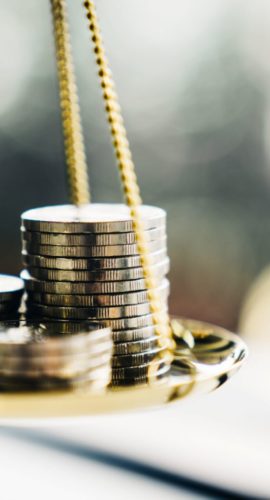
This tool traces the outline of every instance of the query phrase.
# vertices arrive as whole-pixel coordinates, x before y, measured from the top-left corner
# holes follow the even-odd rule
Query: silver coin
[[[26,355],[36,356],[43,355],[52,355],[56,356],[61,355],[74,354],[82,352],[92,352],[97,353],[106,350],[112,349],[112,336],[110,328],[103,328],[99,329],[101,325],[93,324],[89,322],[74,322],[54,321],[50,320],[41,322],[20,320],[18,321],[10,321],[0,322],[0,353],[7,356]]]
[[[113,356],[112,361],[112,368],[130,367],[141,366],[139,365],[147,364],[153,361],[157,355],[163,352],[164,352],[164,354],[166,349],[162,349],[158,347],[156,347],[151,350],[151,351],[140,353],[124,355]]]
[[[164,382],[168,376],[170,372],[170,366],[166,366],[156,371],[154,378],[153,376],[146,375],[135,377],[126,377],[118,379],[113,379],[111,383],[111,387],[135,386],[138,385],[151,383],[152,384],[156,384]]]
[[[16,300],[19,300],[23,293],[24,289],[24,283],[22,279],[15,276],[9,275],[0,274],[0,303],[5,302]]]
[[[49,257],[29,254],[24,251],[22,252],[23,258],[23,263],[29,267],[43,267],[48,269],[71,270],[94,270],[92,271],[103,269],[116,269],[133,268],[141,266],[141,257],[139,256],[120,257],[98,258],[73,258]],[[165,260],[167,256],[167,252],[163,250],[155,252],[148,254],[152,264],[158,264]]]
[[[131,330],[144,327],[153,325],[153,318],[152,314],[148,314],[143,316],[120,318],[116,319],[103,319],[102,324],[112,328],[114,330]],[[30,314],[36,317],[50,318],[75,319],[82,319],[75,316],[77,314],[76,309],[71,311],[63,311],[62,316],[60,316],[59,308],[55,308],[35,305],[31,310]]]
[[[81,387],[89,389],[106,387],[110,383],[111,377],[111,370],[107,365],[105,368],[101,368],[76,377],[67,379],[63,378],[49,377],[44,376],[40,377],[33,377],[25,375],[25,373],[18,375],[11,374],[4,376],[0,376],[0,391],[9,391],[31,390],[29,391],[38,390],[49,390],[65,388],[79,388]]]
[[[138,249],[136,244],[130,245],[93,246],[63,246],[41,245],[34,244],[27,242],[23,242],[22,245],[23,252],[33,255],[38,255],[50,257],[82,258],[95,258],[118,257],[139,256]],[[166,252],[167,239],[165,238],[148,242],[148,249],[150,253],[161,251]]]
[[[126,367],[116,368],[112,368],[112,380],[119,380],[127,378],[140,377],[144,377],[149,376],[150,371],[150,367],[155,368],[154,373],[159,370],[166,366],[170,366],[170,357],[165,355],[163,360],[159,359],[155,360],[155,359],[148,363],[143,364],[138,366]]]
[[[136,236],[134,232],[124,233],[85,234],[67,234],[47,233],[27,231],[22,226],[21,230],[22,240],[37,245],[70,246],[96,246],[127,245],[136,244]],[[146,241],[149,242],[165,238],[166,234],[165,226],[161,226],[156,229],[151,229],[144,232]]]
[[[32,367],[26,368],[23,366],[19,367],[0,366],[0,377],[22,377],[34,379],[39,379],[44,377],[53,378],[60,380],[62,379],[66,380],[69,379],[73,379],[80,376],[88,374],[93,371],[93,374],[96,369],[105,368],[105,365],[100,364],[95,368],[91,369],[87,369],[87,365],[76,365],[74,364],[69,367],[59,368],[61,369],[55,369],[48,367]],[[110,366],[110,362],[106,363],[108,374],[111,370]]]
[[[22,279],[25,281],[25,286],[27,291],[55,294],[63,294],[67,295],[74,294],[86,295],[89,294],[116,294],[141,291],[146,289],[145,279],[110,282],[53,282],[38,280],[29,275],[28,271],[24,270],[21,274]]]
[[[29,270],[34,278],[47,281],[74,281],[78,282],[83,281],[83,282],[94,281],[121,281],[141,279],[145,276],[142,267],[121,269],[109,269],[94,271],[82,271],[58,270],[33,267],[29,267]],[[159,283],[169,271],[169,260],[168,258],[160,263],[151,266],[151,270]]]
[[[0,371],[0,375],[7,376],[7,375],[12,376],[24,375],[30,377],[39,377],[44,376],[62,378],[72,378],[106,366],[110,367],[111,361],[111,352],[94,357],[83,358],[81,355],[78,359],[72,357],[69,359],[62,360],[47,358],[29,358],[19,357],[15,358],[7,357],[1,359]]]
[[[39,312],[41,315],[65,319],[83,319],[94,318],[100,320],[135,317],[150,314],[150,307],[149,303],[138,304],[134,305],[117,307],[73,307],[53,306],[49,306],[33,303],[35,302],[28,302],[27,305],[30,311]],[[164,308],[166,307],[164,302]]]
[[[151,351],[153,348],[158,347],[158,340],[157,336],[153,336],[144,340],[134,341],[128,341],[114,344],[113,351],[114,355],[121,355],[136,354]]]
[[[144,341],[154,337],[158,338],[156,333],[155,328],[152,324],[151,326],[140,327],[127,329],[121,331],[113,330],[112,335],[113,341],[115,345],[118,344],[140,341]]]
[[[64,233],[104,233],[133,232],[133,222],[131,217],[129,208],[125,205],[117,204],[91,204],[78,207],[71,205],[62,205],[44,207],[31,210],[23,213],[21,217],[23,227],[28,230],[32,231]],[[165,224],[166,216],[166,212],[159,208],[143,205],[140,208],[140,213],[145,231]]]
[[[28,297],[30,302],[34,302],[39,304],[69,307],[92,307],[101,306],[105,307],[112,306],[116,307],[129,305],[140,304],[148,302],[148,295],[147,291],[140,291],[135,293],[100,295],[101,294],[87,295],[75,295],[53,294],[49,294],[34,292],[28,292]],[[164,279],[161,285],[156,289],[162,301],[167,300],[169,295],[169,281]]]

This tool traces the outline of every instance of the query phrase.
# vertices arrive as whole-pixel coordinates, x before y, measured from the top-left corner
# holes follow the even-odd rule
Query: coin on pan
[[[101,258],[116,257],[139,256],[138,248],[136,244],[128,245],[95,246],[63,246],[41,245],[31,243],[23,241],[22,246],[23,252],[33,255],[39,255],[51,257],[81,258]],[[166,251],[167,243],[166,237],[155,241],[150,241],[147,246],[149,252],[152,253],[159,251]]]
[[[111,360],[111,354],[105,354],[107,355],[98,356],[94,358],[90,357],[87,359],[77,359],[73,357],[71,360],[62,361],[58,360],[53,361],[48,358],[30,358],[26,359],[22,357],[1,359],[0,371],[0,375],[6,376],[9,375],[17,376],[22,375],[30,377],[35,377],[44,376],[62,378],[72,378],[91,371],[105,366],[106,365],[110,366]]]
[[[33,356],[46,355],[64,355],[83,352],[95,353],[106,350],[112,350],[112,334],[110,328],[102,328],[101,324],[99,325],[88,322],[70,322],[46,320],[39,321],[27,321],[23,320],[13,321],[8,321],[0,322],[0,352],[2,356],[15,356],[20,353]]]
[[[153,318],[152,314],[149,314],[141,316],[113,319],[103,319],[102,323],[111,328],[117,330],[127,330],[141,328],[153,325]],[[59,308],[54,308],[48,307],[35,305],[35,307],[31,307],[31,309],[29,312],[30,317],[34,317],[53,318],[61,318]],[[82,319],[72,315],[77,313],[73,310],[69,317],[69,312],[65,311],[62,315],[62,319]],[[86,319],[92,319],[91,317]],[[165,316],[164,322],[166,318]]]
[[[32,231],[64,233],[108,233],[129,232],[133,232],[133,221],[128,207],[123,204],[89,204],[78,207],[71,205],[63,205],[43,207],[24,212],[21,217],[23,227],[28,230]],[[145,230],[155,228],[165,224],[166,216],[165,211],[159,208],[150,206],[142,205],[139,209],[140,214]]]
[[[24,284],[23,280],[15,276],[0,274],[0,303],[5,302],[11,301],[15,299],[20,299],[23,293],[24,289]]]
[[[146,289],[145,279],[110,282],[61,282],[53,282],[38,280],[32,277],[26,269],[21,274],[22,279],[25,281],[25,286],[27,291],[31,291],[44,293],[67,294],[116,294],[141,291]]]
[[[116,368],[112,368],[112,380],[119,380],[127,378],[140,377],[147,376],[151,367],[156,367],[157,371],[165,366],[169,366],[170,362],[170,357],[166,358],[164,354],[164,361],[159,360],[161,359],[155,360],[155,359],[148,363],[137,366],[127,367]]]
[[[105,368],[98,369],[93,371],[76,377],[65,379],[66,378],[47,377],[45,376],[32,378],[25,375],[17,376],[12,374],[10,375],[0,377],[0,391],[41,390],[47,390],[83,387],[88,389],[105,387],[110,383],[111,377],[111,372],[110,368],[106,366]]]
[[[134,232],[118,233],[90,234],[67,234],[47,233],[27,231],[22,226],[21,231],[23,241],[26,241],[37,245],[70,246],[97,246],[120,245],[127,245],[136,244],[136,236]],[[165,238],[166,235],[165,226],[161,226],[158,228],[145,231],[144,230],[145,240],[149,242]]]
[[[112,367],[115,368],[127,367],[138,366],[148,363],[154,360],[156,356],[162,352],[164,352],[165,354],[166,349],[164,348],[162,349],[158,347],[147,352],[134,354],[122,355],[117,355],[113,356],[112,361]]]
[[[152,323],[150,326],[138,327],[121,330],[117,331],[116,328],[112,333],[114,344],[118,343],[133,342],[139,341],[151,338],[156,335],[156,332],[155,327]]]
[[[29,266],[29,270],[34,278],[47,281],[74,281],[78,282],[99,281],[121,281],[141,279],[144,277],[144,272],[142,267],[121,269],[107,269],[95,271],[83,271],[75,270],[77,271],[48,269]],[[151,271],[159,282],[169,271],[169,259],[167,258],[160,263],[151,266]]]
[[[57,257],[49,257],[38,255],[31,255],[24,251],[22,253],[24,265],[31,267],[42,267],[50,269],[75,270],[88,270],[115,269],[132,268],[141,266],[141,260],[140,256],[114,257],[104,258],[83,258],[75,257],[77,258]],[[162,262],[167,256],[167,252],[163,250],[155,252],[148,254],[152,264],[157,264]]]
[[[137,304],[128,306],[114,307],[74,307],[52,306],[47,306],[42,304],[38,304],[29,301],[27,304],[29,308],[37,311],[41,314],[44,313],[44,316],[48,315],[56,315],[52,317],[57,317],[65,319],[73,318],[78,319],[82,319],[95,318],[100,320],[104,319],[127,318],[145,315],[150,313],[150,307],[149,303]]]
[[[170,366],[167,365],[160,369],[155,373],[155,376],[146,375],[133,377],[126,377],[118,379],[113,379],[111,384],[112,388],[115,387],[128,386],[132,386],[144,384],[150,384],[148,383],[154,384],[161,383],[165,381],[170,372]]]
[[[105,306],[116,307],[128,305],[140,304],[148,302],[148,295],[147,291],[138,291],[140,292],[121,294],[114,294],[101,295],[97,294],[91,295],[75,295],[53,294],[49,294],[34,292],[28,292],[28,296],[31,302],[47,305],[71,307],[86,307]],[[160,297],[164,301],[168,299],[169,291],[169,282],[165,278],[157,289],[157,291]]]
[[[114,355],[121,355],[136,354],[150,351],[154,348],[158,346],[158,340],[157,336],[153,336],[145,339],[146,340],[132,341],[128,341],[114,344],[113,351]]]

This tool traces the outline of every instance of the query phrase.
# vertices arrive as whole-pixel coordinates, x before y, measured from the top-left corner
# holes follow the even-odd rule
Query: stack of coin
[[[68,206],[54,206],[31,210],[22,214],[22,223],[23,261],[26,269],[22,273],[28,295],[27,306],[29,313],[36,316],[66,320],[84,320],[89,318],[103,322],[112,328],[115,347],[112,363],[112,380],[117,385],[145,382],[149,374],[149,364],[156,374],[161,377],[169,370],[168,365],[161,356],[166,349],[159,346],[147,297],[147,292],[133,228],[133,223],[127,206],[114,204],[92,204],[81,207]],[[169,260],[167,256],[166,229],[166,214],[162,209],[148,206],[141,206],[141,215],[149,248],[153,272],[156,278],[159,292],[166,311],[169,291],[169,285],[166,275],[169,269]]]
[[[97,325],[86,322],[65,322],[51,321],[43,322],[19,320],[0,322],[0,390],[4,391],[32,389],[50,389],[71,388],[103,389],[110,383],[111,377],[112,337],[110,328],[101,328]]]
[[[9,275],[0,274],[0,318],[5,318],[10,316],[17,312],[20,306],[21,300],[23,294],[24,288],[24,284],[23,280],[17,277]]]

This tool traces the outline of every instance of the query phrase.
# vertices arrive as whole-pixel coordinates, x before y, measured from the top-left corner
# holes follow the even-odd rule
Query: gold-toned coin
[[[81,258],[99,258],[116,257],[139,256],[138,249],[136,244],[128,245],[95,246],[63,246],[41,245],[29,243],[24,241],[22,245],[23,252],[33,255],[38,255],[52,257]],[[167,242],[166,238],[148,242],[149,253],[153,253],[159,251],[166,251]]]
[[[114,355],[123,355],[136,354],[150,351],[156,347],[158,347],[158,340],[157,336],[153,336],[144,340],[134,341],[128,341],[114,344],[113,351]]]
[[[102,328],[102,324],[97,325],[89,322],[78,322],[49,320],[35,321],[18,320],[14,321],[8,321],[0,322],[0,352],[2,356],[40,356],[41,354],[45,356],[52,356],[75,354],[82,352],[97,353],[107,350],[112,350],[112,334],[110,328]]]
[[[74,388],[87,388],[91,389],[95,388],[99,389],[107,386],[111,380],[111,369],[107,366],[104,368],[100,368],[79,376],[71,378],[65,378],[47,377],[43,375],[42,377],[29,377],[24,374],[20,375],[13,375],[0,376],[0,391],[2,392],[21,391],[50,390]]]
[[[158,371],[166,366],[169,366],[170,357],[166,357],[164,353],[164,360],[159,359],[155,360],[155,359],[148,363],[137,366],[116,368],[112,368],[112,380],[121,380],[127,378],[144,377],[148,376],[150,365],[155,367],[157,371]]]
[[[140,256],[97,258],[83,258],[75,257],[77,258],[65,257],[49,257],[38,255],[32,255],[22,251],[23,259],[23,263],[28,267],[40,267],[49,269],[70,270],[91,270],[93,271],[103,269],[114,269],[135,268],[141,266],[141,260]],[[165,260],[167,256],[167,252],[163,250],[155,252],[148,254],[152,264],[158,264]]]
[[[168,365],[158,370],[155,374],[155,376],[147,375],[135,377],[126,377],[119,379],[113,379],[111,385],[113,387],[130,386],[134,386],[138,385],[151,383],[151,384],[160,382],[161,383],[165,381],[170,372],[170,366]]]
[[[144,327],[153,325],[153,318],[152,314],[147,314],[140,316],[134,317],[130,317],[114,319],[103,319],[102,324],[112,328],[114,330],[131,330]],[[61,315],[59,308],[41,306],[35,305],[35,307],[31,307],[31,309],[28,314],[32,317],[38,318],[42,317],[43,318],[66,319],[64,320],[70,319],[72,320],[77,319],[81,319],[77,315],[76,309],[69,311],[63,311]],[[86,318],[89,319],[94,319],[92,318]]]
[[[90,307],[101,306],[106,307],[111,306],[117,307],[121,306],[141,304],[149,301],[147,291],[140,291],[135,293],[117,294],[112,294],[102,295],[98,294],[90,295],[79,295],[49,294],[34,292],[28,292],[29,301],[40,304],[57,306],[74,307]],[[168,299],[169,291],[169,284],[168,280],[163,280],[162,284],[157,289],[161,300],[165,301]]]
[[[131,217],[129,208],[125,205],[121,204],[90,204],[77,207],[73,205],[62,205],[43,207],[24,212],[21,217],[23,227],[29,231],[33,231],[63,233],[110,233],[133,232],[133,222]],[[143,205],[140,208],[140,213],[145,230],[157,228],[165,224],[166,218],[166,212],[160,208]]]
[[[120,281],[141,279],[145,276],[142,267],[121,269],[107,269],[95,271],[83,271],[75,270],[77,271],[48,269],[29,266],[29,270],[34,278],[42,280],[55,281],[74,281],[78,282],[83,281],[83,282],[94,281]],[[152,265],[151,268],[153,274],[159,283],[169,271],[169,260],[168,258],[158,264]]]
[[[64,378],[73,378],[106,366],[110,367],[111,361],[111,353],[107,353],[105,354],[94,357],[83,358],[82,356],[74,357],[64,360],[65,359],[60,360],[47,357],[44,360],[42,357],[38,358],[27,358],[19,357],[15,358],[7,357],[1,359],[0,372],[0,376],[22,376],[34,378],[45,376],[47,377]]]
[[[138,327],[130,327],[123,330],[113,330],[112,335],[113,341],[115,345],[119,343],[128,343],[132,342],[148,340],[149,338],[153,338],[156,334],[155,327],[151,323],[150,326]]]
[[[121,318],[128,318],[150,314],[150,307],[149,303],[137,304],[128,306],[114,307],[73,307],[53,306],[49,306],[28,301],[27,305],[30,311],[32,310],[37,312],[46,317],[50,316],[64,319],[68,319],[72,318],[77,319],[84,319],[93,318],[101,320]],[[167,307],[164,302],[164,309]]]
[[[49,233],[26,231],[22,226],[21,231],[23,241],[36,245],[71,246],[91,246],[126,245],[136,244],[136,236],[134,232],[119,233],[87,234],[65,234]],[[165,226],[161,226],[158,228],[145,231],[145,239],[149,242],[165,238],[166,235]]]
[[[166,349],[157,347],[147,352],[133,354],[123,355],[114,355],[112,359],[112,368],[131,367],[140,366],[146,364],[153,361],[157,355],[163,353],[165,354]]]
[[[26,290],[29,291],[53,294],[63,294],[67,295],[74,294],[86,295],[91,294],[117,294],[141,291],[146,289],[146,285],[144,279],[112,282],[62,282],[38,280],[31,276],[28,271],[25,270],[20,274],[25,283]]]

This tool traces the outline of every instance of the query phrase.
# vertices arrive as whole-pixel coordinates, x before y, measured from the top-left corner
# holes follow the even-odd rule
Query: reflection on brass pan
[[[110,294],[78,295],[51,294],[28,292],[28,296],[31,301],[37,303],[47,305],[71,307],[79,307],[112,306],[116,307],[146,303],[148,299],[147,291],[140,291],[135,293],[117,294]],[[161,300],[167,300],[169,293],[169,285],[167,280],[163,280],[162,285],[157,289]]]
[[[176,343],[176,347],[174,353],[174,365],[179,367],[180,370],[195,370],[202,376],[213,376],[216,372],[220,372],[223,370],[225,374],[232,363],[240,365],[246,354],[246,348],[241,340],[237,341],[237,337],[232,334],[223,328],[193,320],[182,319],[177,322],[183,327],[183,334],[187,329],[191,334],[194,341],[192,348],[183,348],[181,341],[179,346],[179,334],[173,336]]]
[[[32,231],[64,233],[108,233],[129,232],[133,232],[133,221],[131,217],[129,208],[123,204],[90,204],[77,207],[72,205],[52,206],[38,208],[24,212],[21,217],[22,221],[22,226],[26,229]],[[155,228],[165,224],[166,218],[166,212],[160,208],[143,205],[140,208],[140,213],[145,230]]]
[[[48,282],[36,279],[31,276],[27,270],[22,271],[21,276],[25,281],[25,286],[28,291],[32,291],[44,293],[67,294],[113,294],[133,292],[146,290],[146,285],[144,279],[124,281],[112,282]]]
[[[23,293],[24,289],[24,284],[23,280],[17,277],[9,275],[0,274],[0,303],[6,303],[14,301],[17,303],[20,299]]]
[[[60,234],[54,233],[34,232],[26,231],[22,226],[21,231],[23,241],[27,241],[37,245],[70,246],[100,246],[123,245],[127,245],[136,244],[136,237],[134,232],[117,233],[91,234]],[[161,226],[158,228],[145,231],[145,237],[146,241],[153,241],[158,240],[166,236],[165,226]]]
[[[139,256],[138,249],[136,244],[130,245],[93,246],[62,246],[42,245],[38,245],[26,242],[23,242],[22,248],[23,252],[33,255],[38,255],[50,257],[75,258],[103,258],[116,257]],[[148,248],[150,253],[162,251],[166,252],[167,240],[164,238],[154,241],[150,241],[148,244]]]
[[[119,269],[141,267],[141,260],[139,256],[98,258],[83,258],[75,257],[77,258],[47,257],[39,255],[33,255],[27,254],[24,250],[23,255],[23,261],[26,266],[33,267],[43,267],[48,269],[71,270],[94,270],[92,271],[103,269]],[[152,264],[159,264],[165,260],[167,256],[166,251],[163,250],[154,252],[149,254]]]
[[[143,365],[152,361],[157,355],[158,354],[166,354],[166,349],[157,347],[147,352],[134,354],[122,355],[114,356],[112,359],[112,368],[131,367],[136,366]]]
[[[150,307],[149,303],[146,303],[134,305],[117,307],[78,307],[48,306],[29,302],[29,311],[34,311],[41,315],[58,318],[67,319],[71,318],[78,319],[85,319],[91,318],[104,320],[108,319],[125,318],[131,318],[150,314]],[[164,308],[166,307],[164,303]]]
[[[33,277],[41,280],[58,281],[81,281],[85,282],[90,281],[118,281],[142,279],[144,276],[142,267],[121,269],[107,269],[95,271],[63,270],[48,269],[35,267],[30,267],[29,270]],[[151,266],[151,269],[156,279],[160,281],[169,271],[169,259],[165,259],[163,262]]]
[[[158,346],[158,340],[156,336],[154,336],[145,340],[135,341],[128,341],[120,343],[115,343],[114,346],[113,350],[115,355],[120,355],[135,354],[144,352],[146,353],[154,348]]]

